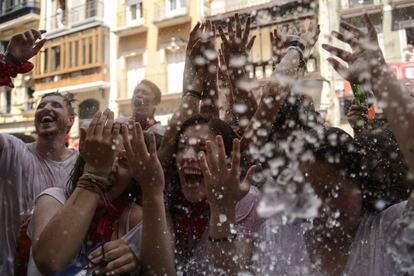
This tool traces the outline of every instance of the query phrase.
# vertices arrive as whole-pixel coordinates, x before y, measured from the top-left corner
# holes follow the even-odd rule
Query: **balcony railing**
[[[159,22],[172,18],[188,15],[189,11],[189,5],[190,1],[186,0],[166,0],[162,3],[155,4],[154,18],[154,22]]]
[[[211,16],[219,14],[222,14],[239,10],[266,3],[271,2],[271,0],[215,0],[217,1],[212,1],[208,8],[206,12],[207,16]]]
[[[59,9],[51,16],[46,19],[46,25],[49,32],[54,31],[61,29],[64,29],[83,24],[90,21],[97,20],[103,20],[104,12],[104,3],[100,1],[88,1],[87,3],[73,7],[68,11]]]
[[[117,27],[119,28],[136,27],[144,25],[145,11],[144,9],[138,10],[137,9],[135,13],[131,11],[129,7],[125,7],[117,13]]]
[[[16,4],[13,4],[9,6],[8,5],[4,3],[4,8],[0,9],[0,24],[19,17],[32,13],[36,14],[40,14],[40,1],[36,0],[23,0]]]

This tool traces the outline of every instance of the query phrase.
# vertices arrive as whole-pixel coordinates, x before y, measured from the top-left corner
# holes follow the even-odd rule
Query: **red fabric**
[[[12,81],[12,77],[13,78],[17,76],[17,74],[22,74],[30,72],[33,68],[34,67],[32,63],[28,61],[24,61],[20,66],[17,66],[11,63],[6,59],[4,55],[0,54],[0,84],[1,86],[5,85],[10,87],[13,88],[14,86]]]
[[[91,234],[89,239],[93,244],[97,244],[103,241],[110,241],[112,238],[112,234],[114,230],[113,224],[119,220],[124,210],[128,205],[128,201],[125,197],[121,197],[111,204],[111,207],[107,207],[107,209],[104,215],[99,217],[95,216],[92,223],[95,227]]]
[[[187,214],[183,214],[179,220],[179,225],[180,231],[182,235],[182,239],[185,239],[184,244],[189,247],[185,250],[190,250],[194,248],[196,244],[201,238],[203,234],[207,228],[209,220],[209,216],[207,215],[209,211],[209,206],[206,200],[196,204],[188,204],[185,209],[190,210]]]

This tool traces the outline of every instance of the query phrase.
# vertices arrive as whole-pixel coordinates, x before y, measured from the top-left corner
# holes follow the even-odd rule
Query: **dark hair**
[[[180,136],[190,127],[198,125],[207,125],[212,132],[216,135],[221,135],[223,138],[226,155],[230,157],[232,150],[232,144],[233,140],[236,136],[230,126],[225,122],[217,118],[200,115],[195,115],[184,121],[176,137],[175,142],[175,150],[179,142]],[[174,220],[176,215],[180,210],[181,203],[186,201],[183,194],[182,194],[179,180],[177,170],[177,166],[174,158],[173,157],[166,171],[165,169],[166,174],[167,186],[167,205]]]
[[[304,152],[309,151],[312,153],[316,161],[323,162],[328,164],[337,169],[339,173],[357,184],[361,191],[362,195],[362,206],[364,211],[371,212],[377,212],[376,204],[378,197],[375,188],[378,184],[374,182],[364,163],[364,156],[363,151],[358,143],[347,133],[341,129],[332,127],[330,127],[317,134],[313,133],[316,143],[306,143]]]
[[[153,82],[145,79],[136,85],[139,86],[141,84],[148,86],[150,90],[154,93],[155,97],[155,104],[158,105],[161,101],[161,91],[157,85]]]
[[[76,116],[76,113],[74,109],[73,104],[76,100],[74,97],[74,95],[70,93],[64,94],[61,93],[56,91],[57,92],[54,92],[48,93],[42,96],[41,99],[42,100],[47,97],[52,96],[57,96],[62,98],[66,104],[68,111],[71,116]]]

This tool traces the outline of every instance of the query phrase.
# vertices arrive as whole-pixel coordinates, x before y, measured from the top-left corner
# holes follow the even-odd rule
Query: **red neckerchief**
[[[6,59],[4,55],[0,54],[0,85],[5,85],[11,87],[9,88],[13,88],[14,86],[11,78],[13,78],[17,76],[17,74],[22,74],[30,72],[33,68],[34,67],[32,63],[27,61],[22,62],[20,65],[15,65],[11,63]]]
[[[109,241],[112,239],[112,235],[114,230],[113,224],[119,220],[124,210],[128,205],[128,200],[124,197],[122,197],[112,202],[111,207],[107,207],[106,211],[103,216],[97,217],[96,215],[93,219],[92,225],[96,225],[94,229],[90,234],[89,239],[93,244],[97,244],[103,241]]]
[[[180,241],[184,255],[188,257],[192,255],[192,251],[196,246],[198,242],[201,238],[208,226],[209,218],[209,205],[206,200],[202,201],[202,202],[194,204],[185,204],[189,211],[186,213],[182,214],[178,221],[178,226]]]

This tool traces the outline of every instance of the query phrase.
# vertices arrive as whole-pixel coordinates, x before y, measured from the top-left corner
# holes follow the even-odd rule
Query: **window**
[[[52,47],[52,71],[56,71],[60,69],[61,61],[61,55],[60,46],[55,46],[57,47]]]
[[[169,0],[170,6],[170,10],[173,10],[183,8],[185,5],[185,0]]]
[[[46,73],[48,72],[49,55],[49,52],[47,48],[44,51],[44,57],[43,72]]]
[[[167,58],[168,66],[167,64],[168,84],[168,93],[175,93],[182,92],[183,86],[182,88],[183,80],[184,65],[185,57],[185,53],[182,49],[177,51],[168,51],[167,54]]]
[[[144,73],[145,73],[143,64],[143,60],[142,55],[138,55],[136,56],[130,57],[126,59],[127,75],[127,89],[128,97],[132,97],[133,93],[134,90],[137,84],[143,79],[144,79]]]
[[[100,105],[98,101],[94,99],[88,99],[79,104],[79,122],[80,120],[79,126],[81,127],[89,123],[92,119],[94,115],[98,110],[99,112],[99,107]]]
[[[128,23],[133,23],[139,19],[143,17],[143,5],[141,0],[130,0],[128,1],[127,12],[127,19]]]
[[[27,85],[26,88],[26,110],[30,111],[34,109],[34,98],[33,93],[34,95],[34,90],[32,86],[31,85]]]
[[[79,64],[79,41],[75,41],[75,66],[78,66]]]
[[[10,113],[11,111],[11,96],[12,92],[11,89],[7,88],[5,92],[5,113]]]
[[[351,6],[366,4],[364,5],[369,4],[373,4],[374,2],[374,0],[349,0],[349,6],[350,6],[353,7]]]

